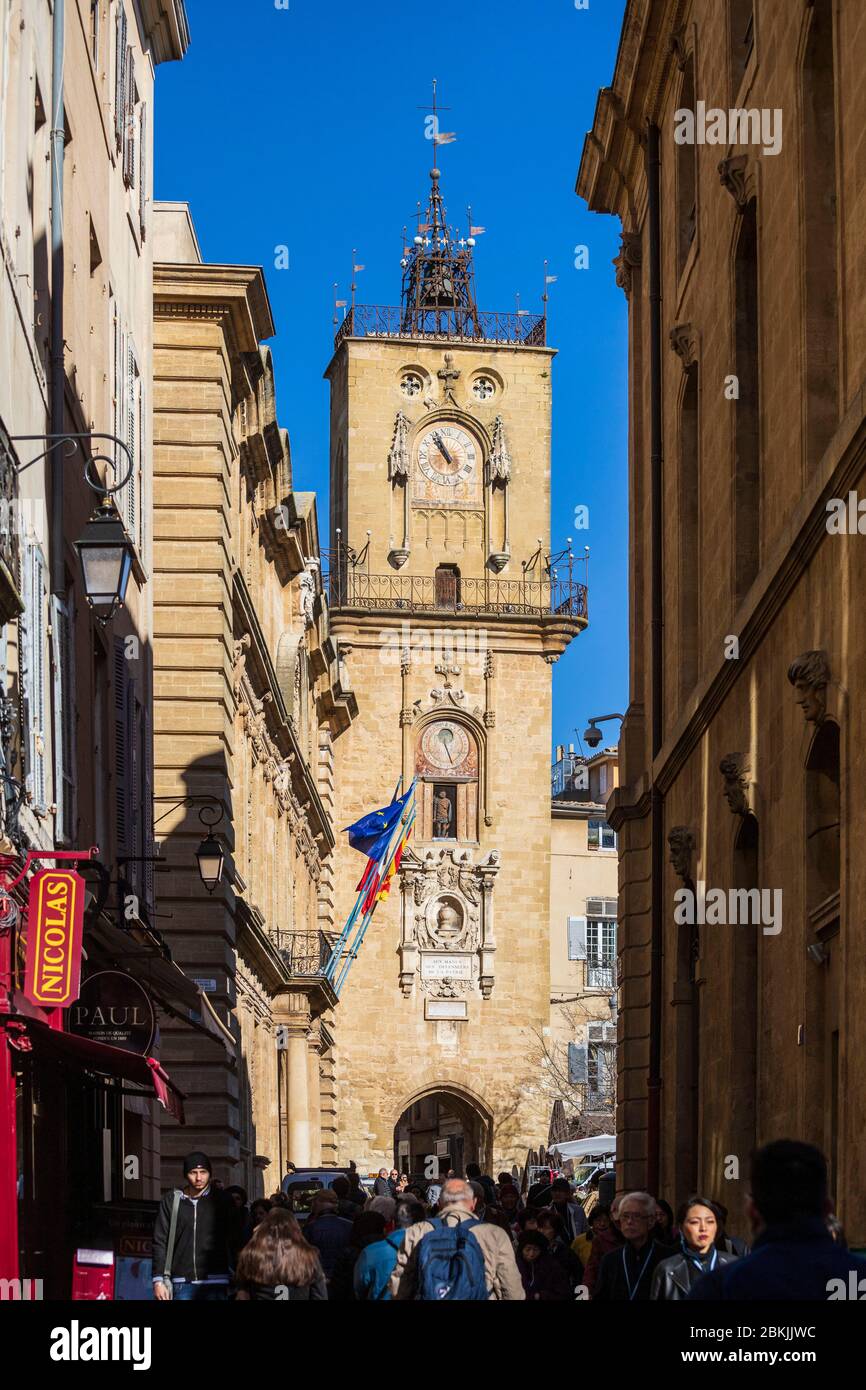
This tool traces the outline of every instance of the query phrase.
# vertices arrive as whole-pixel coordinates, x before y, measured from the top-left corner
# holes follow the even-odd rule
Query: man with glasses
[[[647,1192],[633,1192],[623,1197],[619,1205],[618,1222],[624,1242],[621,1247],[606,1254],[601,1261],[598,1278],[593,1293],[593,1301],[649,1301],[653,1274],[657,1264],[671,1255],[671,1249],[652,1239],[651,1233],[656,1217],[656,1200]]]

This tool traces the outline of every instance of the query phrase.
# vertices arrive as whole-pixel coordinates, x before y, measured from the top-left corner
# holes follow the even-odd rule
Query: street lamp
[[[125,530],[111,497],[106,493],[86,524],[83,532],[74,544],[79,556],[84,582],[86,599],[100,624],[105,625],[124,602],[134,556],[133,546]]]
[[[209,832],[199,845],[196,854],[200,874],[203,883],[209,894],[213,893],[221,878],[224,864],[224,853],[221,841]]]

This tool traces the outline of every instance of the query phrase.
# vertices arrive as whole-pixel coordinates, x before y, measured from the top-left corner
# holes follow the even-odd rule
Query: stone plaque
[[[472,980],[472,953],[436,953],[422,952],[421,957],[421,979],[449,979]]]
[[[425,1000],[425,1020],[448,1020],[465,1021],[468,1017],[468,1006],[466,1000],[440,999],[426,999]]]

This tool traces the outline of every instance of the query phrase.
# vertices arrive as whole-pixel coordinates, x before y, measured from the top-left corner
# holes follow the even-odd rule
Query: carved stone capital
[[[690,323],[680,323],[671,328],[669,335],[671,347],[681,359],[684,371],[688,371],[698,358],[699,336],[697,329]]]
[[[787,673],[788,679],[797,692],[797,702],[803,710],[806,721],[819,725],[823,722],[826,716],[827,686],[831,678],[831,674],[828,655],[824,650],[812,650],[799,655],[791,665]]]
[[[724,779],[724,794],[732,814],[743,817],[749,814],[750,808],[748,798],[748,779],[749,765],[747,756],[739,752],[725,754],[719,765],[719,769]]]
[[[633,232],[622,232],[621,237],[621,248],[619,254],[612,262],[616,269],[616,283],[625,293],[630,298],[632,287],[632,271],[640,266],[642,262],[642,251],[640,234]]]
[[[668,835],[668,841],[670,849],[670,862],[675,872],[685,885],[692,877],[692,862],[695,844],[695,839],[692,830],[685,826],[677,826],[672,828]]]
[[[718,170],[722,186],[726,188],[734,199],[740,214],[744,212],[749,200],[748,155],[735,155],[722,160],[718,166]]]

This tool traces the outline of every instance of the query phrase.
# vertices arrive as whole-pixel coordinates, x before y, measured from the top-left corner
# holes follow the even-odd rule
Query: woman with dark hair
[[[583,1280],[583,1264],[568,1242],[566,1225],[564,1220],[554,1208],[542,1208],[538,1213],[538,1230],[547,1238],[550,1254],[561,1266],[572,1290]]]
[[[652,1235],[660,1244],[676,1247],[678,1239],[678,1233],[675,1227],[673,1210],[666,1200],[656,1198],[657,1220]]]
[[[716,1248],[718,1223],[714,1204],[707,1198],[695,1194],[680,1209],[678,1216],[681,1248],[679,1252],[660,1262],[654,1272],[650,1297],[654,1300],[679,1301],[686,1299],[694,1283],[712,1270],[735,1260],[736,1256]]]
[[[235,1278],[237,1301],[322,1301],[328,1298],[325,1280],[317,1252],[304,1238],[299,1223],[292,1213],[276,1207],[262,1218],[239,1257]]]

